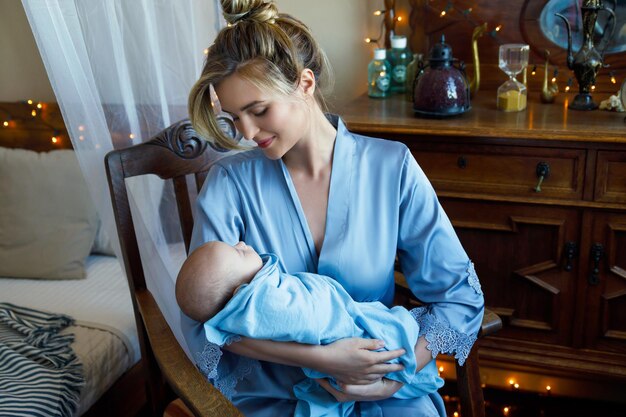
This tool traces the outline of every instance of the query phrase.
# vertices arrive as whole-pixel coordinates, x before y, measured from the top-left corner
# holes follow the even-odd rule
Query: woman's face
[[[273,160],[281,158],[305,135],[308,128],[308,108],[302,92],[298,89],[289,97],[264,93],[253,84],[234,73],[215,86],[223,111],[229,113],[233,118],[237,129],[247,139],[254,140],[268,158]]]

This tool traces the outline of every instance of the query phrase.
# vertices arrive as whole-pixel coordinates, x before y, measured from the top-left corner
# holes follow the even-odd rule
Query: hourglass
[[[497,93],[497,105],[499,109],[506,111],[520,111],[526,109],[527,97],[527,89],[525,85],[516,80],[516,75],[523,71],[528,64],[529,56],[529,46],[525,44],[502,44],[499,49],[499,68],[509,76],[509,79],[498,88]]]

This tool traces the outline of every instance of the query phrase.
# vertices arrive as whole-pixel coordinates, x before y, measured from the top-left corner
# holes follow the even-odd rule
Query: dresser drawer
[[[598,151],[596,167],[596,177],[594,192],[594,199],[599,202],[626,203],[626,152],[604,151]]]
[[[437,191],[490,194],[539,198],[571,199],[575,200],[582,199],[586,151],[581,149],[562,149],[530,147],[432,143],[415,143],[410,145],[413,154]],[[539,181],[538,166],[545,164],[549,167],[549,172],[541,184],[540,191],[534,191]]]

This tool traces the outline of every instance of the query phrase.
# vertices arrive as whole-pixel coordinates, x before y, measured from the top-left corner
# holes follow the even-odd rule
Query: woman
[[[214,86],[223,110],[231,115],[240,134],[257,142],[258,148],[226,158],[212,166],[199,196],[191,250],[212,239],[234,244],[240,240],[260,251],[277,253],[285,272],[312,272],[335,277],[356,301],[379,301],[391,306],[394,292],[393,266],[397,254],[412,291],[429,306],[415,313],[422,331],[415,349],[419,370],[441,352],[456,352],[459,362],[465,361],[482,321],[483,297],[475,272],[425,176],[406,147],[399,143],[350,134],[339,118],[325,115],[322,90],[329,85],[329,66],[325,56],[304,24],[287,15],[278,14],[275,5],[261,0],[221,0],[228,27],[221,31],[209,51],[202,75],[190,93],[189,108],[193,125],[202,136],[214,138],[218,145],[232,149],[238,146],[219,129],[209,87]],[[323,380],[317,382],[339,401],[357,401],[356,415],[429,416],[445,415],[441,398],[437,395],[411,400],[390,399],[402,384],[384,378],[385,374],[400,370],[399,365],[386,363],[404,352],[379,350],[385,341],[346,338],[322,347],[243,338],[229,346],[216,369],[215,364],[220,355],[209,347],[199,359],[200,365],[246,416],[284,416],[293,414],[295,401],[291,388],[305,377],[299,367],[311,368],[330,375],[342,383],[340,392]],[[197,327],[189,339],[203,338]]]

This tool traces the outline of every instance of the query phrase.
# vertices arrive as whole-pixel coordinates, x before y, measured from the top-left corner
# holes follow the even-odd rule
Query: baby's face
[[[254,249],[243,242],[239,242],[231,247],[234,249],[235,264],[238,272],[243,276],[250,277],[248,281],[252,279],[257,272],[261,269],[263,264],[261,258]]]

